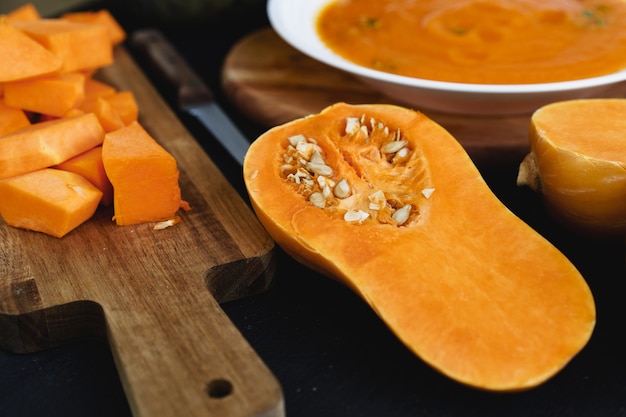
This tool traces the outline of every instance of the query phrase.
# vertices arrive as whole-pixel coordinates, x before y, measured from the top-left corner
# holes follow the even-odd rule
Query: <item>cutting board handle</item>
[[[143,288],[133,300],[126,291],[124,303],[117,303],[115,309],[104,309],[110,346],[133,413],[137,417],[212,416],[217,417],[284,416],[281,388],[265,365],[230,321],[214,298],[202,285],[195,288],[177,289],[175,281],[160,277],[153,280],[154,288]]]

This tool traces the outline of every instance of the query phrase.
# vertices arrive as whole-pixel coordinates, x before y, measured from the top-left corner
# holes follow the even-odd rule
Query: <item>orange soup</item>
[[[425,79],[480,84],[520,84],[553,82],[579,79],[608,74],[626,68],[626,0],[394,0],[335,0],[322,10],[317,20],[317,31],[328,47],[348,60],[381,71]]]

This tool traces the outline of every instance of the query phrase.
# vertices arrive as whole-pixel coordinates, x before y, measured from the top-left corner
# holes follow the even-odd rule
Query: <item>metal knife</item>
[[[248,140],[218,105],[211,90],[195,72],[182,56],[175,49],[162,33],[153,29],[142,29],[131,34],[130,45],[142,52],[147,59],[153,64],[163,77],[176,88],[178,106],[195,117],[209,130],[232,157],[241,165],[250,144]]]

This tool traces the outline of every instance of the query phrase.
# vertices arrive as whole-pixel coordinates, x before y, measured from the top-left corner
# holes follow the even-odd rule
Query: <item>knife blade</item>
[[[140,29],[131,34],[130,41],[131,46],[139,51],[159,73],[169,83],[176,89],[176,98],[179,108],[197,118],[209,131],[239,165],[243,165],[245,155],[250,145],[249,141],[223,110],[215,100],[213,92],[192,68],[160,31],[153,29]]]

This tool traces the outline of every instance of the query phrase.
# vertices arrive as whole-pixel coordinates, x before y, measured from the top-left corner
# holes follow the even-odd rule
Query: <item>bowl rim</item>
[[[519,95],[540,94],[555,92],[567,92],[611,85],[626,80],[626,69],[608,74],[594,77],[556,82],[528,84],[477,84],[441,81],[417,78],[390,73],[364,67],[351,62],[336,54],[321,41],[317,35],[313,17],[317,16],[321,8],[334,0],[268,0],[266,8],[270,24],[281,38],[296,49],[308,56],[326,64],[357,76],[375,81],[402,86],[462,94]],[[299,13],[288,13],[295,10]]]

